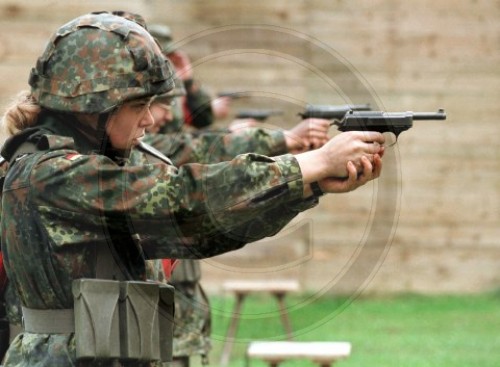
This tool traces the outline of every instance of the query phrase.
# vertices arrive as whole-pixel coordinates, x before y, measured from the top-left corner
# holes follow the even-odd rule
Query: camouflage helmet
[[[174,80],[175,86],[174,88],[171,92],[167,93],[172,97],[182,97],[187,95],[186,89],[185,89],[183,81],[180,78],[177,73],[174,72]]]
[[[177,47],[174,45],[173,38],[171,28],[165,25],[159,24],[153,24],[148,26],[148,30],[152,36],[156,38],[162,49],[165,54],[168,54],[175,51]]]
[[[49,109],[68,112],[103,113],[111,110],[128,100],[167,93],[174,88],[173,70],[155,41],[145,29],[137,23],[116,15],[108,13],[93,14],[91,13],[77,18],[62,26],[51,38],[44,52],[31,72],[29,82],[33,96],[41,106]]]
[[[139,14],[127,11],[119,10],[109,12],[112,14],[123,17],[136,23],[140,25],[147,30],[147,27],[145,19]],[[103,13],[105,12],[101,12],[99,13]]]

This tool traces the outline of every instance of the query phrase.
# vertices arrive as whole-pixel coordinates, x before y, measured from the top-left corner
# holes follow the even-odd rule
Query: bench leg
[[[276,293],[274,294],[277,299],[279,305],[281,318],[287,337],[288,341],[293,339],[293,333],[290,320],[286,309],[285,300],[284,302],[285,294],[283,293]]]
[[[233,311],[230,323],[223,348],[220,362],[220,366],[227,366],[229,362],[230,356],[232,350],[234,339],[236,335],[240,315],[242,306],[245,296],[245,294],[237,294],[235,307]]]

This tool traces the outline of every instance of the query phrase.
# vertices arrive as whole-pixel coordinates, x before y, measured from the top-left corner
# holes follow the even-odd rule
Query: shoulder
[[[49,151],[38,153],[33,156],[33,174],[40,179],[44,178],[71,175],[69,176],[81,175],[94,176],[103,171],[120,170],[120,168],[116,162],[105,156],[97,154],[82,154],[76,150],[66,149]]]
[[[77,164],[77,160],[84,157],[80,155],[76,151],[64,150],[56,150],[54,151],[39,151],[31,153],[22,154],[9,163],[9,168],[8,172],[5,176],[5,189],[12,189],[29,186],[38,187],[39,183],[43,186],[53,184],[60,184],[63,177],[69,175],[72,170]]]

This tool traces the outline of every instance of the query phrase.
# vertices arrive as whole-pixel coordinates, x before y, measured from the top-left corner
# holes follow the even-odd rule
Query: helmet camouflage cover
[[[177,48],[173,40],[171,28],[169,26],[160,24],[153,24],[148,27],[148,30],[153,37],[155,37],[161,46],[164,53],[167,54],[174,52]]]
[[[41,106],[58,111],[92,113],[103,113],[111,110],[127,100],[167,93],[174,88],[173,71],[153,37],[140,25],[123,17],[107,13],[92,13],[76,18],[60,28],[51,38],[42,56],[38,59],[36,67],[32,69],[29,81],[32,94]]]

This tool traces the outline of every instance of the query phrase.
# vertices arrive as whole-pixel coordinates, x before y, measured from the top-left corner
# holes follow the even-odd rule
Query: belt
[[[26,332],[38,334],[61,334],[72,333],[75,331],[74,316],[74,309],[35,309],[23,307],[22,308],[24,331]]]

